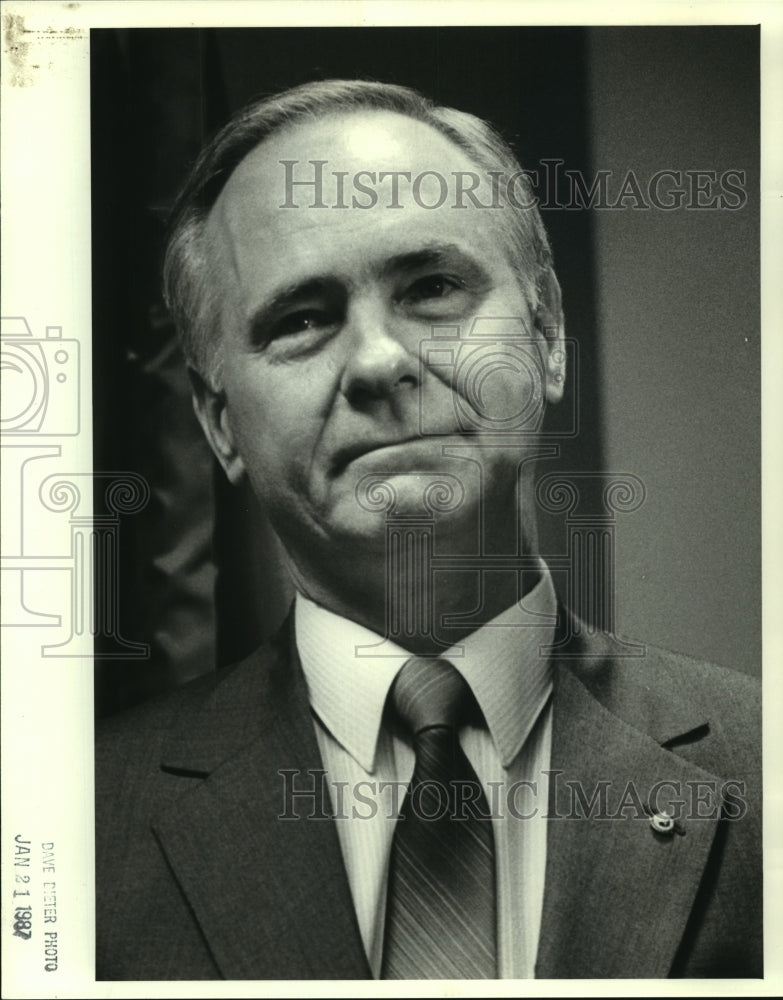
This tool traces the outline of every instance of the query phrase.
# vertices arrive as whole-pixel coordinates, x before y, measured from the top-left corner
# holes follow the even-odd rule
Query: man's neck
[[[295,586],[305,596],[336,614],[358,623],[417,655],[433,655],[458,642],[523,598],[538,583],[539,573],[533,546],[527,540],[522,549],[530,564],[521,570],[518,559],[516,568],[491,569],[469,556],[470,566],[460,565],[459,553],[449,554],[447,564],[433,567],[429,552],[411,550],[397,559],[391,552],[363,559],[359,553],[347,573],[339,563],[318,569],[291,561],[290,567]],[[494,538],[491,555],[516,555],[508,546],[518,546],[518,542]],[[533,530],[531,542],[537,540]]]

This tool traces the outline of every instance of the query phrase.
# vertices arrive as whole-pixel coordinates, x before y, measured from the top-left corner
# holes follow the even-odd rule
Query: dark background
[[[248,492],[231,490],[217,470],[191,411],[186,379],[174,333],[160,298],[159,273],[165,217],[178,187],[204,140],[247,100],[305,81],[333,77],[361,77],[401,83],[495,123],[529,168],[550,157],[590,177],[600,168],[647,177],[658,169],[745,169],[749,200],[741,211],[543,211],[564,296],[567,335],[579,341],[578,395],[579,437],[562,441],[562,457],[544,471],[632,471],[644,481],[648,497],[643,509],[618,521],[617,607],[620,631],[757,674],[760,649],[758,207],[758,30],[754,28],[466,28],[116,29],[91,31],[92,103],[94,468],[141,473],[151,485],[151,503],[121,525],[120,578],[121,634],[151,644],[147,661],[97,660],[96,702],[99,715],[113,711],[243,656],[280,623],[292,594],[280,568],[277,545]],[[542,552],[564,551],[563,524],[549,517],[544,523]],[[553,411],[554,430],[567,407]]]

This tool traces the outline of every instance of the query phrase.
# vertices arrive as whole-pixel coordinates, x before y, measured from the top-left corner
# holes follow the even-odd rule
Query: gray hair
[[[508,144],[492,126],[471,114],[438,105],[412,89],[402,86],[362,80],[329,80],[303,84],[273,96],[256,100],[237,113],[202,150],[172,210],[163,270],[164,298],[179,332],[186,361],[215,389],[219,385],[219,280],[216,257],[206,246],[205,227],[208,215],[234,169],[246,155],[266,139],[287,125],[345,111],[378,110],[396,112],[431,126],[468,154],[481,168],[517,174],[527,204],[532,204],[530,183]],[[510,262],[520,276],[520,283],[532,307],[537,305],[541,277],[552,261],[548,239],[538,209],[518,205],[513,207],[509,235]]]

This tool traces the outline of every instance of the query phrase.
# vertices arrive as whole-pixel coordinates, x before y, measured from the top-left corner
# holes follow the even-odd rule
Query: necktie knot
[[[463,720],[470,700],[470,690],[466,681],[451,663],[443,659],[429,659],[414,657],[407,661],[395,680],[392,690],[392,702],[399,718],[414,738],[423,730],[437,726],[443,726],[456,729]]]

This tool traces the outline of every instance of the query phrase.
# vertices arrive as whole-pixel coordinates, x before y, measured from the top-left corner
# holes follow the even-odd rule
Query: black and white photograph
[[[46,168],[71,127],[75,149],[41,201],[53,239],[20,243],[21,223],[11,214],[9,286],[3,297],[3,611],[5,724],[51,727],[26,764],[5,740],[5,951],[13,960],[9,996],[62,995],[85,981],[89,996],[223,996],[218,981],[258,983],[258,995],[341,993],[396,979],[408,996],[502,989],[615,990],[765,996],[774,971],[769,818],[762,779],[762,653],[766,734],[777,703],[768,580],[769,437],[762,462],[762,400],[774,395],[763,290],[770,280],[762,210],[769,177],[766,26],[745,18],[597,23],[525,17],[525,3],[432,17],[315,14],[313,5],[245,4],[238,18],[121,16],[100,2],[82,23],[77,118],[54,114]],[[42,66],[33,53],[71,44],[67,28],[32,30],[26,5],[5,14],[4,129],[17,135]],[[25,274],[58,262],[66,286],[43,308]],[[39,166],[11,174],[15,193],[49,175]]]

